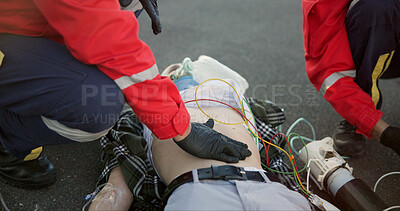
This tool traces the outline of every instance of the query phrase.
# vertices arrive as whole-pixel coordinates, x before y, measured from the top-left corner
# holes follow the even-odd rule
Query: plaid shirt
[[[103,150],[102,159],[104,163],[104,169],[97,184],[98,187],[107,182],[111,171],[115,167],[120,166],[126,182],[134,197],[131,209],[136,210],[162,210],[164,205],[161,202],[161,197],[166,187],[157,175],[151,162],[147,155],[148,145],[146,141],[143,137],[143,126],[132,111],[127,111],[122,114],[115,126],[111,129],[107,135],[102,137],[100,142]],[[271,140],[274,135],[279,132],[273,128],[284,122],[285,118],[282,110],[275,105],[265,101],[256,100],[249,98],[249,104],[255,116],[256,126],[261,135],[264,140]],[[272,146],[269,151],[270,163],[270,168],[278,171],[287,172],[291,172],[290,167],[286,165],[283,161],[281,153]],[[293,179],[292,175],[279,174],[281,182],[291,189],[299,191]],[[286,143],[278,135],[272,142],[277,145],[284,147]],[[265,148],[260,151],[262,160],[265,159]],[[96,189],[96,194],[101,190]]]
[[[160,201],[163,191],[166,187],[157,175],[153,166],[147,155],[148,145],[142,134],[143,130],[143,126],[139,121],[136,115],[132,111],[128,111],[123,113],[115,126],[111,129],[107,135],[102,137],[100,142],[103,150],[103,154],[102,158],[105,167],[101,174],[97,185],[99,186],[107,182],[111,171],[115,167],[120,166],[126,182],[134,197],[134,201],[132,204],[134,210],[161,210],[162,205]]]

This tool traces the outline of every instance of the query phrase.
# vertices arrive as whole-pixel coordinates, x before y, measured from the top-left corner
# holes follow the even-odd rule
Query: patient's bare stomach
[[[198,158],[187,153],[177,146],[172,139],[160,140],[155,137],[152,146],[152,150],[154,163],[159,174],[166,184],[168,184],[176,177],[184,173],[195,169],[209,167],[212,165],[226,165],[227,163],[215,160]],[[236,140],[247,144],[252,153],[252,155],[244,160],[230,165],[245,167],[253,167],[261,169],[260,158],[257,147],[250,133],[242,124],[236,125],[226,125],[216,122],[213,129]],[[205,107],[207,108],[202,108],[207,114],[216,119],[223,122],[235,123],[243,121],[242,117],[233,110],[225,107]],[[188,110],[191,116],[191,122],[205,122],[209,119],[197,108],[190,108],[189,106]]]

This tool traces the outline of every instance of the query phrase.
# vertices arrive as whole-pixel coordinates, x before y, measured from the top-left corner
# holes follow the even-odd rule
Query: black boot
[[[17,158],[11,154],[0,144],[0,180],[6,183],[16,187],[28,189],[39,188],[45,187],[54,184],[56,180],[55,170],[52,164],[48,161],[47,157],[42,154],[37,159],[29,161],[25,161]]]
[[[366,145],[368,140],[365,136],[356,133],[356,127],[355,127],[345,120],[342,120],[336,127],[333,136],[334,143],[333,147],[337,152],[343,156],[347,156],[353,158],[357,157],[362,155],[365,150]]]

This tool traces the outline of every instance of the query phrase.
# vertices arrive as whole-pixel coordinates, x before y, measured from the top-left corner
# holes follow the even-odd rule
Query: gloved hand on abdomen
[[[245,159],[252,154],[248,148],[247,144],[242,143],[232,139],[212,129],[214,124],[214,120],[210,119],[205,123],[191,123],[191,130],[188,136],[182,140],[178,141],[174,139],[178,146],[188,153],[201,158],[209,159],[213,159],[223,161],[229,163],[236,163]]]

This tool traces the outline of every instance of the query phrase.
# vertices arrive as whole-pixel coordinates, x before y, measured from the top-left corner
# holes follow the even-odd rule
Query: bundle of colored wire
[[[262,140],[263,145],[266,150],[267,157],[268,157],[267,150],[265,143],[266,143],[275,147],[283,152],[288,156],[289,160],[291,163],[294,171],[293,173],[295,177],[295,180],[305,195],[310,196],[311,194],[303,185],[301,181],[299,173],[293,154],[292,154],[290,145],[288,141],[288,140],[284,134],[280,133],[285,139],[288,144],[288,146],[290,154],[286,151],[280,147],[270,142],[266,141],[262,138],[261,137],[260,133],[256,130],[257,134],[256,135],[254,131],[252,131],[250,125],[249,127],[249,122],[253,128],[256,128],[242,112],[230,105],[220,101],[211,99],[197,99],[197,92],[199,87],[203,84],[208,81],[215,80],[221,81],[227,84],[234,90],[239,101],[240,101],[240,97],[238,93],[234,87],[230,84],[224,80],[220,79],[209,79],[202,82],[196,87],[195,94],[195,100],[191,100],[184,103],[196,102],[197,105],[201,112],[210,118],[217,122],[222,123],[220,124],[234,125],[246,123],[247,126],[252,134],[260,140]],[[240,123],[228,123],[222,122],[213,118],[206,113],[201,107],[198,102],[203,100],[206,101],[211,101],[219,103],[227,106],[234,110],[243,117],[245,121]],[[244,111],[244,107],[242,102],[241,105],[241,110]],[[272,170],[268,166],[267,169]],[[307,161],[308,159],[308,152],[307,154]]]

